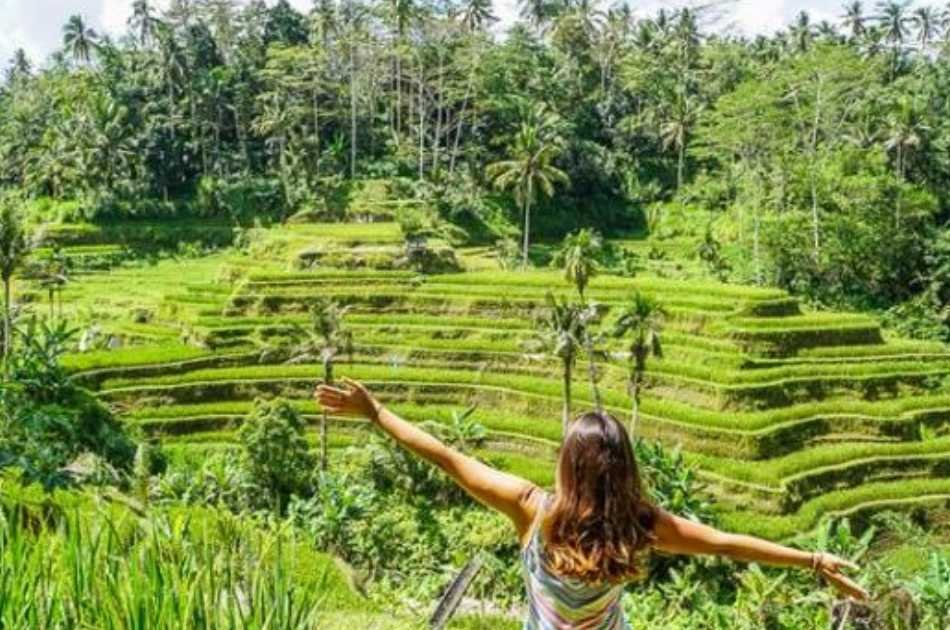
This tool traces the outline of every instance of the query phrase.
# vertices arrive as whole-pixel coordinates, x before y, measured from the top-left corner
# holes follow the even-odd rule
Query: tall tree
[[[898,180],[903,182],[906,178],[908,162],[913,155],[924,143],[927,134],[930,130],[911,97],[903,96],[900,100],[896,110],[887,117],[887,127],[884,146],[887,151],[894,154],[894,162],[895,172]],[[896,230],[901,228],[903,199],[899,193],[894,206],[894,224]]]
[[[814,31],[809,14],[805,11],[801,11],[797,16],[790,32],[795,49],[799,52],[807,52],[814,36]]]
[[[344,355],[353,355],[353,333],[345,326],[344,319],[348,309],[331,300],[319,300],[312,309],[310,326],[306,329],[298,328],[298,333],[302,341],[294,350],[294,356],[290,361],[297,363],[319,360],[323,364],[324,383],[330,385],[334,384],[334,366],[337,359]],[[326,470],[328,453],[327,414],[325,410],[321,415],[320,434],[320,464],[322,470]]]
[[[65,51],[78,62],[87,64],[91,61],[92,55],[97,49],[98,43],[98,35],[94,29],[88,27],[83,17],[79,13],[70,17],[63,29],[63,43]]]
[[[928,6],[922,6],[915,9],[912,15],[911,19],[917,31],[917,43],[922,48],[927,48],[940,35],[940,21],[935,8]]]
[[[341,4],[340,15],[340,31],[345,57],[346,71],[348,79],[349,113],[349,172],[352,179],[356,178],[357,171],[358,139],[358,116],[357,107],[359,100],[359,89],[362,87],[359,80],[360,64],[360,52],[364,50],[366,20],[368,16],[364,6],[356,0],[346,0]]]
[[[601,234],[589,228],[584,228],[567,236],[552,260],[552,265],[563,269],[566,280],[574,285],[582,301],[585,297],[585,292],[590,280],[601,270],[597,259],[604,249]]]
[[[844,6],[844,14],[842,17],[842,25],[848,32],[852,40],[856,41],[862,38],[866,32],[866,22],[867,18],[864,13],[864,4],[859,0],[853,0]]]
[[[507,160],[496,162],[487,167],[486,174],[498,189],[512,191],[523,215],[523,236],[522,267],[527,270],[530,239],[530,214],[539,192],[548,197],[552,196],[557,183],[566,184],[570,182],[568,175],[552,163],[563,151],[563,140],[559,134],[561,119],[542,104],[535,107],[522,122],[510,151],[511,157]]]
[[[686,161],[686,152],[689,140],[689,136],[696,118],[696,109],[693,104],[693,100],[687,92],[686,86],[677,86],[675,99],[665,114],[665,119],[660,128],[661,144],[664,150],[674,152],[676,156],[676,185],[678,191],[684,184]]]
[[[13,56],[10,60],[6,73],[5,79],[7,84],[11,85],[18,81],[24,80],[30,77],[32,73],[32,65],[24,49],[18,47],[14,52]]]
[[[907,14],[909,0],[900,1],[886,0],[878,3],[878,22],[881,29],[884,41],[890,44],[892,52],[892,76],[896,76],[901,63],[905,42],[909,34],[908,26],[911,22],[911,18]]]
[[[571,421],[573,372],[578,357],[583,350],[584,337],[586,333],[584,323],[584,311],[585,307],[581,304],[558,298],[549,292],[546,296],[546,306],[536,318],[533,336],[524,344],[530,353],[556,357],[561,361],[563,390],[562,409],[562,438],[568,434]]]
[[[468,31],[479,31],[498,21],[493,9],[492,0],[466,0],[462,3],[461,12],[461,23]]]
[[[908,24],[911,22],[907,15],[908,1],[899,2],[892,0],[887,0],[878,4],[879,14],[877,18],[884,31],[886,40],[894,46],[899,47],[903,45],[909,34]]]
[[[639,422],[640,398],[649,356],[662,357],[662,347],[660,337],[665,310],[653,299],[636,291],[628,304],[623,307],[615,324],[613,333],[615,337],[627,340],[629,364],[628,389],[632,401],[631,420],[631,435],[635,435]]]
[[[132,14],[129,19],[129,26],[137,36],[140,44],[146,46],[153,42],[156,36],[157,31],[161,23],[160,19],[156,17],[154,10],[149,0],[134,0],[132,7]]]
[[[268,10],[264,28],[264,40],[265,44],[281,43],[287,45],[301,45],[307,42],[309,31],[305,17],[291,6],[286,0],[279,0]]]

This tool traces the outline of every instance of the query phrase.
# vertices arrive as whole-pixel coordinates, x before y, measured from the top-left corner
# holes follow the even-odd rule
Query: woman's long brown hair
[[[576,419],[562,446],[558,468],[558,486],[553,504],[545,514],[541,524],[546,562],[549,569],[558,576],[576,578],[586,582],[617,583],[640,577],[642,552],[654,540],[653,531],[656,518],[656,508],[644,499],[637,465],[628,433],[619,421],[604,412],[593,412],[582,415]]]

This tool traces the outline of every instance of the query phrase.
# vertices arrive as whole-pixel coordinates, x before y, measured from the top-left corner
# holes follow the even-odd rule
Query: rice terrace
[[[453,484],[454,474],[401,449],[373,420],[334,412],[314,399],[317,386],[360,382],[391,412],[432,434],[454,451],[555,494],[567,437],[579,414],[598,409],[625,425],[649,503],[688,520],[808,551],[818,575],[728,555],[646,554],[640,579],[624,587],[618,603],[632,628],[950,628],[950,8],[903,2],[808,3],[756,3],[774,22],[742,23],[749,2],[676,3],[333,1],[137,0],[119,11],[88,2],[88,14],[53,15],[55,47],[23,41],[0,65],[0,277],[4,286],[0,399],[0,628],[528,628],[522,549],[509,522]],[[871,594],[864,602],[844,597],[816,569],[827,553],[861,566],[849,575]],[[43,12],[42,1],[0,14]]]

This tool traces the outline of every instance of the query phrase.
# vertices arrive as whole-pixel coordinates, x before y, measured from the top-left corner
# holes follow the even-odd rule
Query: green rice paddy
[[[489,430],[482,457],[543,484],[551,484],[555,449],[560,437],[559,411],[561,387],[557,361],[525,357],[524,342],[531,334],[533,313],[549,289],[566,296],[570,291],[557,271],[503,272],[485,248],[458,251],[473,271],[435,276],[381,269],[300,268],[301,251],[341,252],[361,248],[399,248],[403,238],[396,223],[297,224],[256,231],[248,251],[225,250],[209,256],[129,263],[76,276],[63,292],[64,312],[118,340],[122,347],[70,355],[65,366],[131,423],[162,438],[175,458],[229,447],[236,428],[256,396],[283,395],[314,421],[318,411],[309,396],[323,372],[320,365],[290,365],[266,350],[306,324],[310,304],[329,296],[351,306],[346,321],[356,337],[356,352],[338,363],[335,374],[366,380],[396,411],[417,422],[449,423],[453,411],[477,403],[476,419]],[[641,435],[681,448],[720,501],[727,526],[776,538],[788,538],[812,528],[825,514],[852,514],[887,507],[922,507],[944,510],[950,502],[950,354],[941,345],[889,338],[874,319],[862,314],[805,311],[796,300],[778,290],[665,278],[646,273],[636,278],[600,277],[592,282],[588,296],[604,305],[605,319],[636,290],[654,296],[667,310],[664,357],[648,363],[648,388],[642,400]],[[613,359],[600,369],[600,386],[606,407],[623,419],[629,416],[622,343],[608,342]],[[90,227],[50,229],[75,256],[122,245]],[[358,448],[367,427],[349,419],[332,422],[333,449]],[[584,363],[575,372],[576,412],[593,403]],[[42,299],[40,289],[28,285],[20,289]]]

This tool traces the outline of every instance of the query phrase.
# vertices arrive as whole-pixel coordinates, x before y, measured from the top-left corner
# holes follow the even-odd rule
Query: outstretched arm
[[[345,378],[347,389],[324,386],[317,387],[317,398],[320,405],[330,413],[365,417],[373,422],[402,446],[442,469],[471,496],[483,504],[504,514],[514,523],[520,539],[524,539],[534,520],[536,508],[537,487],[528,481],[495,469],[446,445],[430,434],[392,413],[377,401],[362,384]]]
[[[719,555],[742,561],[755,562],[772,565],[813,569],[831,583],[839,592],[856,599],[867,599],[869,593],[842,573],[843,568],[857,570],[857,566],[850,562],[830,554],[805,552],[750,536],[726,533],[705,525],[678,517],[661,510],[655,529],[657,539],[655,545],[658,550],[673,554],[698,555]]]

